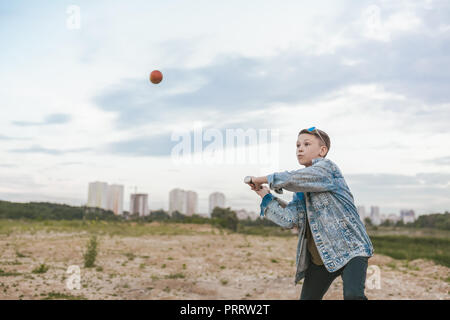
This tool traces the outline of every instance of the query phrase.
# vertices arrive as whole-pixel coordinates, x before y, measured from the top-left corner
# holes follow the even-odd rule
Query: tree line
[[[58,204],[46,202],[17,203],[5,201],[0,201],[0,219],[22,219],[45,220],[76,220],[80,219],[97,220],[120,220],[120,217],[116,216],[112,211],[95,208],[90,208],[83,206],[80,207],[76,206],[71,206],[63,204]]]
[[[187,216],[177,211],[170,214],[162,209],[151,211],[149,215],[141,217],[136,214],[131,214],[125,211],[122,216],[115,215],[112,211],[98,208],[94,208],[83,206],[74,206],[45,202],[16,203],[5,201],[0,201],[0,219],[22,219],[45,220],[78,220],[82,219],[89,220],[122,221],[129,220],[135,220],[139,222],[145,222],[160,221],[186,223],[207,224],[211,224],[226,228],[235,231],[239,225],[244,226],[278,226],[269,220],[258,217],[256,220],[244,219],[246,220],[238,220],[236,212],[229,208],[214,208],[210,218],[195,214],[191,216]],[[450,213],[446,211],[445,213],[436,213],[419,216],[415,221],[405,224],[401,220],[394,224],[387,220],[380,225],[385,226],[403,226],[413,228],[430,228],[446,230],[450,230]],[[365,219],[366,225],[371,225],[370,218]]]
[[[170,214],[162,209],[153,211],[147,216],[139,216],[125,211],[123,215],[115,215],[113,211],[83,206],[74,206],[45,202],[16,203],[5,201],[0,201],[0,219],[21,219],[44,220],[95,220],[118,221],[129,221],[146,222],[159,221],[185,223],[206,224],[210,224],[236,231],[239,224],[245,226],[278,226],[267,219],[258,218],[254,220],[247,219],[243,220],[238,219],[235,211],[230,208],[214,208],[210,218],[195,214],[191,216],[187,216],[177,211]]]

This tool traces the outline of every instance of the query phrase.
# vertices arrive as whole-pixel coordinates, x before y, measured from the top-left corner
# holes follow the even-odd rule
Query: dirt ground
[[[88,233],[57,233],[40,231],[36,233],[16,233],[0,236],[0,299],[73,299],[77,298],[94,299],[299,299],[302,284],[294,285],[296,237],[269,237],[215,233],[210,226],[192,225],[190,229],[211,232],[199,235],[153,235],[134,237],[112,236],[105,235],[99,237],[96,267],[84,268],[83,257],[89,237]],[[407,261],[395,260],[386,256],[375,254],[369,261],[369,266],[379,266],[381,288],[366,286],[366,296],[370,299],[450,299],[449,268],[422,260]],[[81,289],[68,290],[66,283],[70,275],[66,271],[70,265],[78,265],[80,269]],[[342,300],[342,280],[337,277],[324,298]],[[40,273],[36,270],[42,263],[49,267],[47,271]]]

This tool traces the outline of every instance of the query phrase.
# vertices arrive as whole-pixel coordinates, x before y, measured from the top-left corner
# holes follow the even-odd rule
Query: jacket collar
[[[317,157],[319,158],[312,159],[312,163],[314,166],[315,163],[319,161],[323,160],[325,159],[321,157]]]

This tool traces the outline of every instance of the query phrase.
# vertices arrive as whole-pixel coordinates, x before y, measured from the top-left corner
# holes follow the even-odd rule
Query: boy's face
[[[298,161],[302,165],[307,166],[307,167],[312,165],[312,160],[319,157],[324,157],[327,152],[326,146],[321,146],[319,138],[313,135],[309,134],[300,134],[298,137],[297,144],[296,153]]]

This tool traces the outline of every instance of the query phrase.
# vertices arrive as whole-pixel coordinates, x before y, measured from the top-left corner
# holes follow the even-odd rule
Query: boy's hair
[[[324,145],[327,147],[327,154],[325,154],[324,159],[328,153],[330,149],[330,145],[331,143],[328,134],[323,131],[319,129],[317,129],[310,131],[307,129],[302,129],[299,133],[298,135],[303,134],[308,134],[316,136],[319,141],[320,146]],[[318,131],[319,133],[316,132]]]

